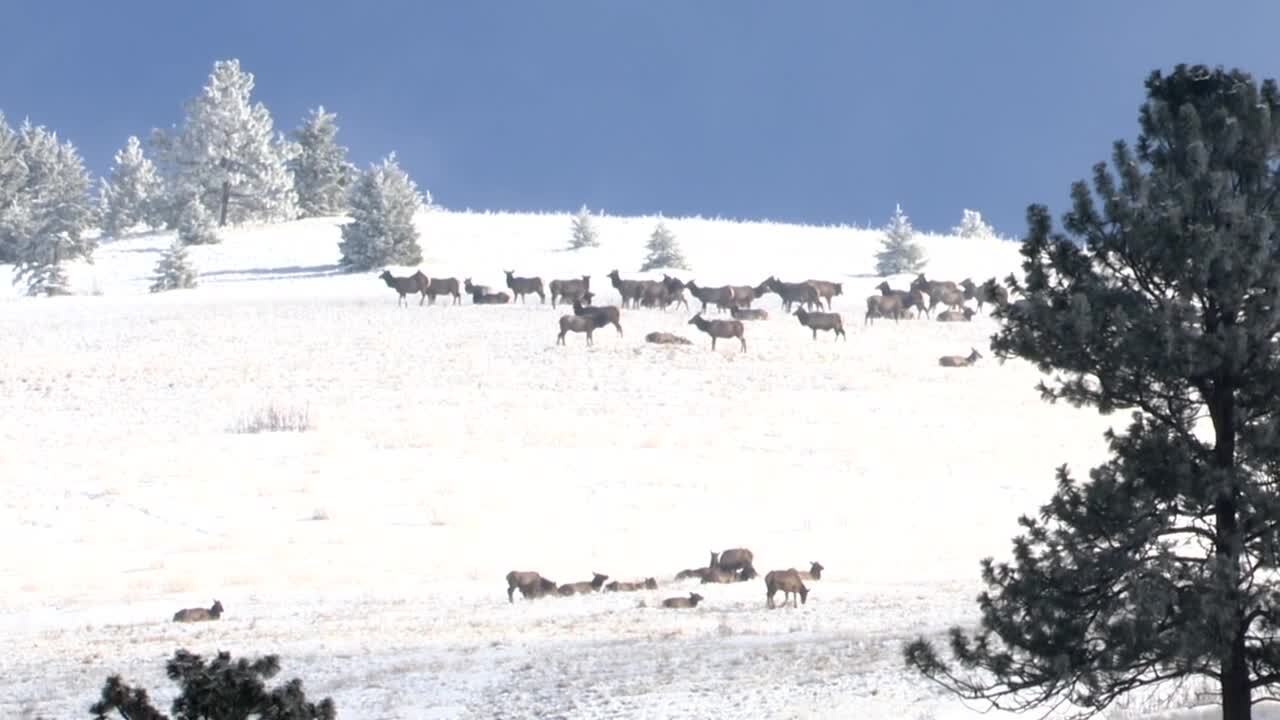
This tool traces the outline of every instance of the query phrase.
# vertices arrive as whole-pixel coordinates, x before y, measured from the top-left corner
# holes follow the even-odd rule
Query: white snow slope
[[[949,324],[920,320],[862,324],[880,233],[860,229],[667,218],[702,285],[758,283],[766,277],[843,280],[847,343],[811,334],[767,296],[770,320],[747,324],[747,353],[726,342],[713,352],[682,311],[623,311],[623,338],[610,328],[555,346],[559,310],[547,305],[400,307],[375,274],[337,273],[338,219],[234,229],[221,245],[193,248],[200,288],[150,296],[148,275],[172,236],[160,233],[103,245],[94,264],[72,267],[77,297],[0,300],[0,538],[0,717],[81,718],[111,672],[148,689],[165,710],[175,691],[162,669],[174,650],[282,655],[283,678],[301,676],[311,697],[333,696],[343,718],[970,718],[976,711],[903,670],[902,642],[975,622],[980,557],[1006,557],[1018,516],[1049,500],[1057,464],[1069,463],[1080,476],[1105,455],[1101,433],[1113,419],[1039,400],[1033,367],[989,358],[993,320]],[[604,274],[615,268],[634,278],[656,218],[598,218],[602,248],[566,253],[570,216],[436,211],[419,215],[427,271],[503,287],[503,268],[548,279],[590,273],[601,303],[618,301]],[[709,550],[751,547],[761,572],[821,561],[829,570],[800,608],[766,610],[763,581],[718,586],[672,580],[677,570],[705,565]],[[924,235],[931,278],[983,280],[1018,270],[1017,244]],[[562,583],[589,579],[595,570],[621,580],[657,577],[658,591],[507,603],[504,575],[534,569]],[[269,409],[307,414],[306,432],[240,434],[235,427]],[[1110,717],[1151,717],[1198,701],[1183,688],[1168,699],[1136,699]],[[227,610],[218,623],[175,624],[172,612],[218,598]],[[973,346],[989,356],[970,369],[941,369],[938,355],[967,353]],[[652,329],[684,333],[694,345],[658,348],[642,340]],[[660,599],[695,591],[707,598],[696,610],[662,610]]]

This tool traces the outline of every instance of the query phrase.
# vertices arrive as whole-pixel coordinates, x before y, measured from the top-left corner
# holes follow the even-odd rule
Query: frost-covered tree
[[[155,268],[154,281],[150,288],[150,292],[155,293],[169,290],[194,288],[196,284],[197,272],[187,256],[187,245],[179,238],[175,238],[168,249],[163,253]]]
[[[194,245],[215,244],[221,242],[214,226],[213,219],[202,203],[191,197],[184,205],[177,224],[177,239],[187,245]]]
[[[392,152],[382,163],[373,165],[361,174],[352,189],[350,215],[352,220],[341,227],[342,239],[339,244],[342,264],[355,272],[390,264],[415,265],[422,261],[422,252],[418,242],[419,234],[413,222],[415,213],[427,203],[413,181],[399,166]]]
[[[641,273],[656,268],[689,269],[677,243],[674,233],[667,228],[660,220],[651,235],[647,245],[648,254],[640,269]]]
[[[914,240],[915,232],[908,217],[902,210],[901,206],[897,204],[894,215],[883,230],[886,236],[882,243],[882,248],[876,255],[876,270],[878,275],[884,276],[902,273],[911,273],[920,272],[926,265],[923,251]]]
[[[7,124],[4,114],[0,111],[0,263],[15,263],[17,256],[17,227],[25,222],[24,215],[28,208],[30,197],[25,191],[27,182],[27,172],[20,145],[18,134]]]
[[[347,148],[337,143],[336,114],[328,112],[321,106],[312,110],[302,125],[292,132],[292,139],[298,149],[288,164],[293,174],[299,208],[303,217],[335,215],[345,212],[348,206],[347,197],[358,171],[347,159]]]
[[[990,238],[995,236],[994,229],[983,220],[980,212],[964,208],[961,222],[951,230],[953,234],[963,238]]]
[[[140,224],[155,228],[164,226],[159,211],[164,191],[163,184],[152,162],[144,155],[141,141],[135,136],[129,136],[125,146],[115,154],[109,178],[100,179],[99,207],[103,235],[110,237],[117,237]]]
[[[288,220],[298,215],[292,174],[286,166],[290,148],[274,134],[272,116],[262,103],[251,103],[250,98],[254,85],[253,74],[241,70],[238,60],[217,61],[202,92],[185,104],[186,116],[180,128],[153,131],[151,141],[168,184],[168,223],[174,224],[187,198],[194,196],[215,215],[219,226],[237,222]]]
[[[577,212],[572,220],[569,250],[575,250],[587,247],[599,247],[598,232],[594,226],[590,212],[585,203]]]
[[[25,281],[29,295],[55,295],[68,293],[68,284],[62,263],[78,259],[90,260],[97,243],[84,235],[93,216],[89,176],[75,147],[70,142],[60,142],[55,134],[42,126],[33,126],[28,120],[17,133],[18,145],[26,172],[25,186],[19,190],[19,204],[6,220],[7,232],[11,233],[16,266],[15,283]]]

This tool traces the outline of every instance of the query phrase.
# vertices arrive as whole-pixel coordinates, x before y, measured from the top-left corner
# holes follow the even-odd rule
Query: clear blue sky
[[[1182,62],[1241,67],[1259,78],[1280,76],[1280,3],[1273,0],[1005,0],[900,0],[807,2],[679,0],[397,0],[347,1],[220,0],[216,2],[39,0],[6,4],[0,55],[0,108],[14,125],[26,116],[76,143],[94,174],[103,172],[126,137],[180,121],[182,102],[199,91],[215,60],[235,57],[257,77],[256,98],[267,104],[281,130],[295,127],[308,109],[320,104],[338,113],[342,140],[361,167],[394,149],[417,183],[450,208],[573,210],[583,203],[616,214],[666,213],[827,223],[882,224],[899,201],[919,229],[944,229],[958,222],[963,207],[978,209],[1004,233],[1021,236],[1028,202],[1045,202],[1060,216],[1072,180],[1084,178],[1117,138],[1133,138],[1146,74]]]

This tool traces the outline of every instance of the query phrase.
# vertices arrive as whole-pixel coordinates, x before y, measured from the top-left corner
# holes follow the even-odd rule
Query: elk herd
[[[621,311],[625,309],[690,309],[690,297],[700,305],[688,324],[709,336],[713,351],[719,339],[737,340],[740,352],[747,350],[746,323],[769,319],[769,312],[752,304],[771,292],[779,297],[783,311],[795,317],[817,340],[819,331],[832,333],[834,339],[847,340],[842,315],[833,311],[833,299],[844,294],[843,283],[812,279],[801,282],[785,282],[772,275],[757,285],[727,285],[707,287],[664,274],[662,279],[626,279],[615,269],[606,275],[621,299],[620,305],[592,305],[591,275],[543,282],[541,277],[523,277],[505,269],[506,291],[472,283],[472,278],[432,278],[419,271],[410,276],[396,277],[386,270],[378,277],[398,293],[398,304],[407,306],[409,295],[420,295],[419,305],[432,304],[442,295],[452,298],[452,304],[461,304],[461,292],[469,294],[476,305],[524,302],[532,295],[544,304],[549,293],[553,309],[562,304],[571,305],[573,313],[559,316],[556,343],[563,346],[569,333],[584,334],[587,345],[593,345],[593,331],[611,324],[622,337]],[[866,298],[865,326],[877,319],[927,318],[942,322],[968,322],[988,305],[1003,306],[1009,303],[1008,293],[993,277],[978,285],[968,278],[959,282],[931,280],[920,273],[905,290],[893,288],[885,280],[874,288],[879,292]],[[967,356],[944,356],[938,359],[942,367],[968,367],[982,357],[975,349]],[[645,336],[647,342],[662,344],[690,344],[688,340],[672,333],[652,332]],[[710,310],[729,315],[727,319],[709,319],[703,316]]]
[[[606,583],[609,575],[593,572],[591,580],[559,584],[535,571],[513,571],[506,574],[508,602],[513,603],[517,590],[526,601],[549,597],[562,597],[603,592],[631,592],[643,590],[657,590],[659,585],[655,577],[632,581],[614,581]],[[754,565],[754,554],[748,548],[733,548],[719,553],[712,551],[707,566],[681,570],[673,576],[676,582],[698,579],[701,584],[724,584],[749,581],[759,577]],[[800,605],[806,603],[809,591],[804,581],[819,581],[825,566],[813,560],[808,570],[800,571],[793,568],[769,571],[764,577],[767,609],[776,608],[775,596],[782,591],[784,607],[789,601],[794,608],[798,597]],[[663,608],[695,608],[705,597],[692,591],[686,596],[667,597],[660,603]]]

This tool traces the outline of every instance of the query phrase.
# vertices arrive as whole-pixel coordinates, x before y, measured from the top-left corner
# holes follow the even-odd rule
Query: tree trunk
[[[1245,663],[1245,652],[1244,631],[1243,627],[1231,645],[1229,657],[1225,659],[1222,669],[1221,685],[1222,703],[1222,720],[1251,720],[1252,716],[1251,692],[1248,668]]]
[[[225,227],[227,219],[230,191],[230,185],[229,181],[222,182],[221,194],[219,227]]]
[[[1214,464],[1220,473],[1224,487],[1220,488],[1215,510],[1216,530],[1216,552],[1224,575],[1221,579],[1229,606],[1221,609],[1225,617],[1221,625],[1223,654],[1220,659],[1222,708],[1222,720],[1251,720],[1252,705],[1249,668],[1246,663],[1245,627],[1241,626],[1245,613],[1240,595],[1238,562],[1242,548],[1237,514],[1238,506],[1235,489],[1235,420],[1236,402],[1233,385],[1226,377],[1217,381],[1210,403],[1210,412],[1215,428]]]

